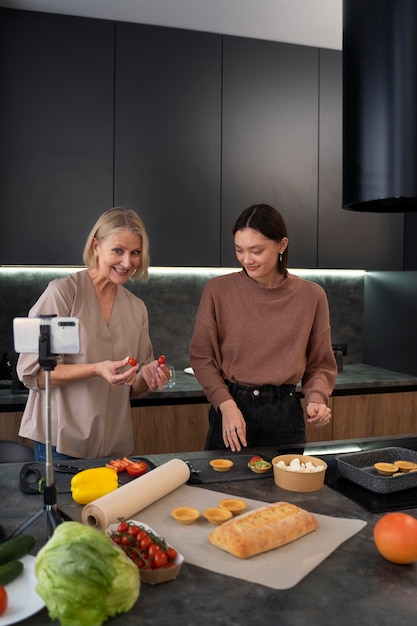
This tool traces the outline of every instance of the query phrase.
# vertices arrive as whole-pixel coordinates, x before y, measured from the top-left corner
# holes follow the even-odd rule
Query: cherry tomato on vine
[[[149,536],[145,536],[147,537],[142,538],[140,542],[140,548],[143,550],[148,550],[152,542],[152,540]]]
[[[137,365],[137,362],[135,358],[133,357],[129,357],[128,362],[129,365],[133,367]]]
[[[160,355],[158,359],[158,365],[160,365],[165,364],[166,360],[164,355]]]
[[[138,543],[140,544],[141,540],[145,537],[148,536],[145,530],[139,530],[139,531],[136,537]]]
[[[167,553],[162,550],[159,549],[155,552],[154,556],[154,560],[155,568],[159,569],[167,565],[168,561]]]
[[[156,544],[152,542],[148,549],[148,557],[152,559],[153,559],[155,555],[160,549],[159,545]]]
[[[177,556],[177,552],[174,548],[170,547],[166,550],[167,556],[170,561],[174,561],[175,560]]]
[[[120,522],[117,528],[118,533],[126,533],[129,529],[129,524],[126,522]]]

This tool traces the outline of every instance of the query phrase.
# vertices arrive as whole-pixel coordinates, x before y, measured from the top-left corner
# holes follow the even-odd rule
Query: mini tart
[[[192,507],[179,507],[171,510],[171,515],[178,523],[185,524],[190,524],[196,521],[200,516],[200,512],[196,509]]]
[[[209,462],[209,463],[212,468],[216,471],[221,472],[225,472],[229,471],[232,467],[234,462],[228,459],[214,459]]]
[[[237,515],[247,508],[246,503],[241,500],[235,499],[224,499],[219,502],[219,507],[224,510],[231,511],[233,515]]]
[[[397,472],[398,472],[399,469],[396,464],[390,463],[379,462],[374,464],[374,468],[376,469],[378,473],[384,476],[391,476]]]
[[[409,461],[399,460],[394,462],[394,464],[398,469],[401,473],[408,473],[408,472],[417,470],[417,463],[411,462]]]
[[[203,513],[204,517],[211,523],[217,525],[221,524],[226,521],[232,518],[234,514],[230,510],[226,510],[222,508],[213,507],[206,509]]]

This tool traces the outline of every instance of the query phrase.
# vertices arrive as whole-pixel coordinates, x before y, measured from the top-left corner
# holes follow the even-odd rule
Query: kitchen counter
[[[417,391],[417,377],[380,368],[360,363],[361,364],[345,364],[343,371],[338,374],[333,396],[370,393],[381,393],[401,391]],[[205,395],[195,376],[176,370],[176,387],[158,392],[149,392],[139,399],[131,399],[131,405],[135,407],[161,405],[190,404],[199,404],[208,402]],[[0,389],[0,412],[22,411],[26,403],[27,393],[12,394],[10,389]]]
[[[373,543],[373,527],[382,514],[374,514],[327,485],[317,492],[299,494],[282,490],[270,478],[211,483],[202,487],[228,494],[269,502],[284,500],[293,502],[313,513],[367,521],[366,527],[344,543],[293,588],[279,591],[207,570],[185,562],[179,576],[175,581],[155,586],[143,585],[140,596],[134,608],[128,613],[115,617],[108,623],[114,626],[160,626],[166,624],[173,626],[229,626],[277,624],[288,626],[334,626],[335,621],[342,626],[357,622],[371,626],[383,626],[414,623],[417,609],[415,590],[417,564],[402,566],[390,563],[380,556]],[[1,507],[0,521],[8,534],[42,507],[41,496],[23,494],[17,486],[21,464],[4,464],[0,474],[0,499],[6,504]],[[415,436],[389,439],[379,439],[313,444],[317,455],[334,455],[342,449],[354,445],[361,450],[396,445],[417,449]],[[81,521],[82,507],[73,502],[69,494],[61,493],[58,497],[58,506],[75,520]],[[208,454],[217,456],[216,452],[194,452],[189,454],[165,455],[149,455],[148,459],[159,465],[174,457],[192,460]],[[29,529],[37,538],[34,555],[46,539],[46,516],[42,515]],[[44,626],[49,623],[46,609],[21,622],[22,626]],[[276,450],[266,448],[261,452],[266,456],[275,456]],[[81,468],[102,462],[77,461]],[[417,518],[417,509],[411,508],[406,511]],[[305,447],[306,454],[313,451],[312,444]],[[242,567],[251,567],[249,560],[242,562]]]

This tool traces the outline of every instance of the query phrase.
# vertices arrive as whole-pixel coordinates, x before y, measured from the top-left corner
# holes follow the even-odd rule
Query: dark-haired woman
[[[190,348],[190,363],[211,404],[206,449],[225,449],[238,452],[242,446],[256,447],[305,443],[305,420],[300,400],[295,391],[296,384],[301,381],[308,421],[318,428],[327,425],[332,416],[328,404],[337,377],[337,368],[331,344],[328,300],[322,286],[287,272],[288,240],[285,223],[280,213],[269,204],[252,205],[239,216],[233,229],[235,254],[243,270],[211,279],[205,286],[198,310]]]

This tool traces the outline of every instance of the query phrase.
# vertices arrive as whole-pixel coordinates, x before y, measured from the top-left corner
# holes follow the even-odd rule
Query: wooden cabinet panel
[[[139,455],[179,452],[198,451],[203,450],[208,429],[208,418],[209,404],[190,404],[188,405],[142,407],[132,407],[132,415],[135,447],[134,454]]]
[[[369,394],[350,396],[338,396],[331,398],[332,420],[328,426],[318,429],[306,424],[306,436],[309,443],[314,442],[385,436],[417,433],[417,392],[397,392],[399,393]],[[134,437],[134,455],[140,455],[204,450],[205,440],[207,436],[209,404],[184,404],[186,405],[136,407],[132,407],[132,418]],[[0,413],[0,439],[9,439],[33,445],[33,441],[22,438],[17,435],[23,412]]]
[[[411,434],[417,432],[417,392],[400,392],[396,393],[367,394],[352,396],[338,396],[333,398],[333,439],[338,440],[391,435]]]
[[[222,211],[222,266],[236,265],[232,235],[232,228],[237,217],[248,206],[258,203],[269,203],[282,212],[288,227],[290,240],[290,266],[295,267],[317,267],[317,170],[318,146],[318,49],[272,42],[224,36],[223,57]]]
[[[33,441],[29,439],[23,438],[17,435],[20,426],[20,422],[23,414],[23,410],[22,412],[0,412],[0,439],[7,440],[16,441],[24,443],[33,447]]]
[[[220,262],[220,142],[221,132],[221,35],[133,24],[117,23],[116,28],[115,158],[115,203],[135,208],[143,218],[150,236],[152,265],[167,266],[218,266]]]

